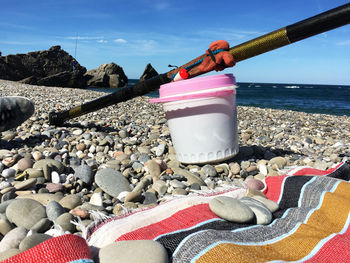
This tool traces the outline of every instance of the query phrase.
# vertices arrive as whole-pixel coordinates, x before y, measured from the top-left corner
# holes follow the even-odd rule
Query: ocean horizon
[[[297,111],[301,112],[312,113],[327,114],[340,116],[343,115],[350,116],[350,85],[332,85],[310,84],[280,83],[265,83],[239,82],[237,84],[236,102],[238,106],[250,106],[262,108],[268,108]],[[87,89],[108,93],[114,92],[118,89],[110,88],[89,88]],[[145,95],[152,97],[158,97],[159,95],[158,90]],[[139,81],[136,79],[129,79],[128,86],[132,86]]]

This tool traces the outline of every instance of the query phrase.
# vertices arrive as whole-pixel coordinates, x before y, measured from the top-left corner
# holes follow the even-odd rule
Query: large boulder
[[[18,54],[14,55],[0,56],[0,79],[19,81],[30,84],[67,87],[84,88],[86,87],[84,76],[86,68],[82,66],[70,55],[59,46],[52,46],[49,50],[30,52],[26,54]]]
[[[153,68],[153,67],[149,62],[146,67],[144,71],[139,80],[139,81],[143,81],[154,77],[159,75],[157,71]]]
[[[123,87],[127,85],[128,79],[123,70],[123,68],[112,62],[113,63],[106,64],[102,64],[98,69],[94,69],[86,72],[85,76],[87,81],[87,86],[92,87],[110,87],[114,88]]]

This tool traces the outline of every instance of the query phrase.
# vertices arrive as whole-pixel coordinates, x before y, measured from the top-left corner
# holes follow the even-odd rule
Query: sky
[[[15,54],[48,49],[52,46],[59,45],[88,70],[96,68],[105,63],[113,62],[123,67],[125,74],[131,79],[140,77],[149,62],[160,74],[170,71],[169,64],[180,66],[203,54],[212,41],[224,39],[229,42],[231,47],[349,2],[344,0],[230,0],[226,1],[186,0],[69,0],[0,0],[0,49],[2,55]],[[237,63],[233,68],[226,69],[221,73],[233,73],[238,82],[321,84],[350,85],[350,24]]]

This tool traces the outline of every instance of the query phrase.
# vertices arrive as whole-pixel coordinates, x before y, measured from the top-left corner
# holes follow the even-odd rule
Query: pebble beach
[[[350,159],[350,117],[238,106],[237,110],[238,120],[239,153],[233,158],[219,163],[195,165],[182,164],[177,160],[162,104],[149,104],[149,97],[140,97],[87,114],[69,121],[62,127],[51,126],[48,120],[49,112],[69,109],[104,95],[100,92],[80,89],[34,86],[10,81],[0,80],[0,96],[24,96],[31,99],[35,105],[35,113],[31,118],[15,129],[0,133],[0,260],[10,257],[63,232],[82,235],[81,225],[88,226],[94,222],[96,214],[111,216],[119,216],[132,211],[158,205],[168,199],[193,193],[212,191],[221,187],[239,186],[247,189],[247,196],[254,195],[264,188],[264,181],[266,177],[279,175],[296,166],[307,166],[325,170]],[[73,224],[79,219],[81,224]]]

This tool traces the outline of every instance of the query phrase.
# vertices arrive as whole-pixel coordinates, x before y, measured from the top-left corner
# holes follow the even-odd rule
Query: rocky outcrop
[[[82,66],[70,55],[59,46],[53,46],[48,50],[32,52],[25,54],[9,55],[0,57],[0,79],[19,81],[29,84],[64,87],[85,88],[86,86],[84,75],[86,68]]]
[[[157,71],[153,68],[153,67],[149,62],[146,67],[144,71],[139,80],[139,81],[143,81],[149,79],[158,75],[159,75]]]
[[[98,69],[94,69],[86,72],[85,77],[87,81],[87,86],[90,87],[113,87],[111,88],[123,87],[128,84],[128,79],[123,70],[122,67],[121,67],[114,63],[111,63],[107,64],[102,64]]]

